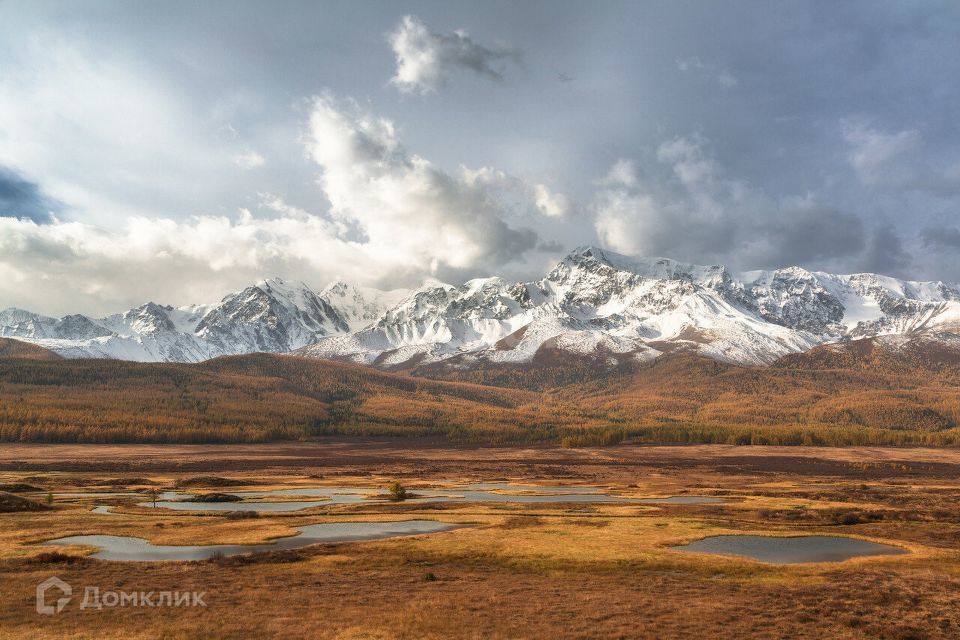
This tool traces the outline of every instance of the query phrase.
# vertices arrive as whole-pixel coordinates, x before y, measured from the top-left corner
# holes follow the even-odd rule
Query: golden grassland
[[[729,499],[724,504],[478,503],[328,505],[309,510],[234,521],[220,513],[158,511],[132,506],[132,498],[57,498],[49,512],[0,514],[0,635],[4,638],[246,638],[250,637],[385,638],[686,638],[953,638],[960,634],[960,482],[960,456],[905,450],[798,450],[807,463],[797,471],[777,455],[731,456],[717,449],[661,447],[649,454],[615,455],[608,450],[542,450],[539,465],[529,463],[531,451],[512,449],[380,451],[381,459],[353,444],[306,464],[306,453],[268,452],[259,460],[250,446],[212,453],[202,474],[212,486],[198,490],[223,491],[211,477],[255,483],[235,490],[337,485],[368,486],[376,493],[397,477],[418,493],[463,482],[515,480],[520,483],[596,485],[622,496],[714,495]],[[195,562],[116,563],[85,559],[86,549],[38,547],[32,543],[63,536],[100,533],[143,537],[159,544],[258,543],[293,533],[297,526],[322,522],[402,520],[416,517],[466,525],[450,532],[381,541],[316,545],[298,550]],[[778,566],[738,558],[682,553],[669,546],[724,532],[775,535],[826,534],[858,537],[904,547],[909,554],[802,565]],[[52,451],[97,461],[151,459],[150,470],[44,471],[9,470],[25,450],[0,455],[0,483],[26,482],[57,490],[113,490],[129,482],[131,487],[171,487],[202,472],[181,470],[182,451],[161,452],[147,448],[107,451],[73,446]],[[34,586],[50,575],[103,590],[206,591],[208,608],[120,608],[81,612],[75,604],[58,616],[42,617],[34,612]],[[93,504],[114,504],[114,516],[89,513]],[[430,474],[415,471],[424,457],[436,461]],[[252,463],[242,470],[224,471],[238,458]],[[71,470],[74,458],[48,460]],[[281,457],[295,466],[274,466]]]

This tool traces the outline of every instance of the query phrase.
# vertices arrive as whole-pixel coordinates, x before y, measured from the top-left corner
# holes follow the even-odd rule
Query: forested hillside
[[[325,435],[430,436],[466,443],[559,443],[572,446],[621,442],[712,442],[738,444],[864,444],[960,446],[960,351],[924,342],[905,343],[892,348],[867,340],[841,345],[831,345],[783,358],[770,367],[742,367],[684,353],[668,354],[650,363],[621,363],[604,371],[598,365],[540,361],[543,366],[507,367],[469,375],[488,384],[436,379],[323,360],[270,354],[224,357],[197,364],[150,364],[105,360],[64,360],[15,345],[0,341],[0,440],[11,442],[254,442],[311,438]],[[433,370],[431,375],[463,375]]]
[[[26,342],[4,338],[0,338],[0,358],[23,358],[47,360],[60,360],[60,357],[48,350]]]
[[[650,441],[844,445],[866,444],[954,446],[960,444],[960,352],[923,342],[903,345],[895,350],[878,347],[873,339],[816,348],[806,353],[790,355],[765,368],[740,367],[690,355],[661,358],[628,374],[564,389],[571,404],[591,408],[592,414],[626,425],[632,436]]]

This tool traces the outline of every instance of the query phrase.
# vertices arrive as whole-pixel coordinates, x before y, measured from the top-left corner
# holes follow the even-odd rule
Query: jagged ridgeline
[[[197,362],[220,356],[259,352],[296,352],[302,355],[355,362],[390,369],[438,366],[457,371],[553,361],[556,354],[583,357],[616,368],[627,362],[647,362],[667,352],[687,351],[728,363],[767,365],[788,354],[803,352],[817,345],[881,336],[953,342],[960,327],[960,286],[938,282],[910,282],[874,274],[835,275],[796,268],[738,273],[721,266],[696,266],[665,259],[630,258],[587,246],[573,251],[541,280],[513,284],[497,278],[476,279],[457,287],[433,281],[417,289],[385,292],[336,283],[316,293],[303,283],[268,279],[214,303],[176,308],[150,303],[124,313],[98,319],[77,315],[55,319],[12,308],[0,313],[0,335],[36,343],[66,358],[98,357],[151,362]]]

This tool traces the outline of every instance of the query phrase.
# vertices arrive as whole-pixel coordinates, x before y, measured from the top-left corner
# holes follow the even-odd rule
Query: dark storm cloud
[[[833,262],[839,259],[857,256],[865,249],[867,230],[863,221],[859,216],[829,208],[816,207],[786,208],[778,215],[761,218],[741,231],[748,239],[753,232],[766,240],[766,247],[754,257],[758,262],[778,266],[801,265],[814,267],[827,261]]]
[[[875,229],[871,235],[865,251],[862,257],[861,270],[864,271],[899,276],[907,275],[907,269],[911,266],[912,258],[905,248],[903,241],[890,226],[884,225]]]
[[[798,265],[815,268],[841,263],[853,264],[866,249],[871,228],[860,215],[828,206],[811,195],[774,197],[743,179],[730,176],[714,157],[708,142],[701,137],[674,139],[659,145],[656,164],[641,172],[633,162],[620,160],[600,182],[598,193],[592,204],[598,234],[605,244],[625,253],[673,257],[692,262],[719,262],[744,269]]]
[[[26,219],[39,223],[50,223],[53,219],[53,213],[60,209],[60,203],[44,194],[38,185],[24,179],[11,169],[0,166],[0,217],[8,217]]]
[[[960,250],[960,227],[935,227],[925,229],[921,235],[922,241],[924,246],[939,251],[953,251]]]

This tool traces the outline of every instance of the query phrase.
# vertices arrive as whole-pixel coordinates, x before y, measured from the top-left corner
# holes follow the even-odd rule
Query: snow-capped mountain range
[[[788,353],[803,351],[820,344],[883,335],[955,339],[960,330],[960,285],[937,282],[911,282],[874,274],[835,275],[796,268],[736,273],[722,266],[696,266],[658,258],[630,258],[593,247],[580,247],[567,256],[540,281],[513,284],[494,277],[472,280],[458,287],[433,281],[415,290],[377,291],[337,282],[316,293],[303,283],[271,279],[227,296],[218,303],[175,308],[152,303],[98,320],[77,314],[56,319],[13,308],[0,312],[0,335],[35,343],[68,358],[99,357],[131,360],[193,362],[224,355],[258,352],[289,352],[387,367],[449,361],[466,368],[475,362],[528,362],[543,348],[593,356],[650,359],[666,351],[685,348],[722,361],[765,365]]]

